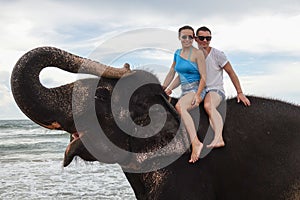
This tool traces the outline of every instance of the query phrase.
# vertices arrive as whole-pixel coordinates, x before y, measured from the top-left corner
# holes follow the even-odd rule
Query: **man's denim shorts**
[[[209,89],[211,90],[206,90],[207,93],[211,92],[215,92],[219,94],[221,97],[222,101],[224,101],[226,97],[224,93],[225,92],[220,91],[222,90],[216,89]]]
[[[194,92],[195,94],[198,90],[199,85],[199,81],[196,81],[194,82],[181,84],[182,95],[180,96],[183,96],[189,92]],[[206,93],[206,89],[204,88],[201,93],[200,96],[202,99],[202,101],[205,97]]]

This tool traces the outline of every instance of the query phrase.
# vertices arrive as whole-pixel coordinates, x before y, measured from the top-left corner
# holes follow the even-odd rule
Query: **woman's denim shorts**
[[[183,96],[188,93],[191,92],[192,92],[196,93],[198,90],[199,85],[199,81],[196,81],[194,82],[181,84],[182,95],[180,96]],[[202,101],[205,97],[206,93],[206,89],[204,88],[201,93],[200,96],[202,99]]]

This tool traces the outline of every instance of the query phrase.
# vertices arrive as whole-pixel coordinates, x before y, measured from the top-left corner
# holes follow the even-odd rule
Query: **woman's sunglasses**
[[[210,36],[197,36],[197,37],[200,41],[204,41],[205,38],[206,40],[207,41],[211,41],[212,37]]]
[[[193,40],[194,38],[194,36],[190,35],[182,35],[180,38],[184,40],[188,39],[189,40]]]

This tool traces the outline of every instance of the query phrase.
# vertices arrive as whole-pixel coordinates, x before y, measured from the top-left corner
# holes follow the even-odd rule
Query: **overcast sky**
[[[175,34],[179,27],[188,24],[196,29],[204,24],[212,30],[213,39],[211,45],[225,52],[239,76],[245,93],[255,95],[276,98],[300,104],[300,38],[300,0],[265,0],[239,1],[231,0],[223,1],[219,0],[213,1],[186,1],[180,0],[164,1],[160,0],[144,1],[103,0],[87,1],[74,0],[70,1],[50,0],[38,1],[28,0],[20,1],[16,0],[6,1],[0,1],[0,119],[13,119],[26,118],[18,109],[11,95],[10,82],[10,77],[13,66],[24,53],[36,47],[43,46],[54,46],[84,57],[92,58],[96,48],[101,48],[101,55],[94,58],[105,63],[118,65],[126,60],[135,68],[155,63],[158,67],[153,69],[156,74],[162,75],[170,65],[172,61],[172,51],[181,46]],[[53,74],[53,69],[43,70],[41,76],[42,82],[51,86],[61,83],[62,78],[72,80],[72,76],[68,77],[62,72]],[[227,95],[234,95],[234,88],[225,75],[225,87]],[[104,49],[113,53],[116,57],[109,62]],[[122,47],[123,52],[116,51]],[[124,39],[128,42],[120,44]],[[145,48],[139,50],[140,45]],[[130,36],[130,40],[125,39]]]

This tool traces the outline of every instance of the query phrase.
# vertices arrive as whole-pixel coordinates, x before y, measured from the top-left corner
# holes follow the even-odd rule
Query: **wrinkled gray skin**
[[[101,64],[76,56],[52,47],[43,47],[32,50],[19,59],[13,71],[11,81],[13,95],[19,107],[30,119],[47,128],[64,130],[75,136],[79,134],[68,146],[65,155],[64,166],[68,165],[72,160],[74,156],[79,156],[85,160],[120,164],[138,199],[203,199],[207,200],[222,199],[300,199],[300,107],[280,101],[249,96],[252,106],[248,108],[236,103],[235,99],[227,99],[227,109],[223,135],[226,143],[226,147],[213,150],[204,158],[193,164],[188,163],[190,155],[189,150],[185,154],[186,137],[181,137],[160,156],[149,156],[148,152],[154,151],[164,147],[172,141],[180,126],[180,119],[173,107],[168,101],[157,79],[152,74],[141,71],[131,72],[128,67],[121,69],[110,68]],[[130,98],[129,116],[117,115],[118,120],[125,120],[130,117],[138,126],[144,126],[151,123],[149,109],[154,105],[161,105],[166,112],[167,120],[160,132],[154,136],[147,138],[139,138],[128,135],[118,127],[112,114],[111,103],[119,101],[127,92],[123,90],[118,91],[116,96],[112,97],[113,90],[118,81],[124,74],[129,87],[142,80],[148,80],[153,83],[140,87]],[[74,73],[79,71],[101,76],[101,80],[93,79],[86,79],[74,83],[51,89],[43,87],[40,83],[38,77],[41,70],[48,66],[55,66]],[[200,125],[198,131],[199,138],[203,141],[209,125],[207,116],[203,110],[203,105],[200,105]],[[99,130],[92,127],[93,123],[98,123],[103,129],[105,137],[94,138],[89,136]],[[171,164],[156,170],[154,166],[175,155],[178,159]],[[97,149],[97,155],[90,153],[89,147],[94,145]],[[154,171],[146,172],[139,172],[143,167],[149,167]],[[106,137],[115,144],[110,146],[106,141],[102,141]],[[161,116],[161,110],[153,110],[155,116]],[[76,92],[76,101],[75,106],[72,97]],[[120,152],[114,148],[114,145],[124,150]],[[96,120],[90,113],[96,111]],[[152,134],[150,130],[145,132],[145,135]],[[172,105],[176,103],[177,99],[172,99]],[[92,138],[90,143],[85,142]]]

